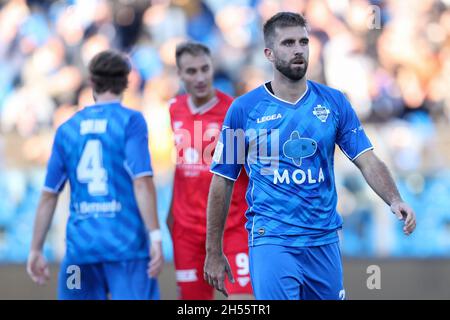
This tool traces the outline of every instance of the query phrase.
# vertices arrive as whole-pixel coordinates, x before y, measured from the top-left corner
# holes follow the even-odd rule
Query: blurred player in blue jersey
[[[273,65],[274,79],[233,101],[224,121],[221,138],[216,147],[211,170],[214,174],[209,192],[207,231],[207,254],[204,270],[204,278],[218,290],[223,290],[223,282],[229,266],[222,250],[222,237],[231,191],[243,163],[250,179],[246,197],[249,207],[246,213],[248,221],[246,225],[249,235],[250,274],[255,297],[261,299],[344,299],[345,295],[338,232],[342,225],[342,219],[336,210],[337,199],[334,174],[333,159],[336,144],[359,169],[372,189],[387,203],[398,218],[404,220],[404,232],[407,236],[414,231],[416,225],[414,212],[402,199],[386,166],[373,152],[373,148],[348,100],[341,92],[306,79],[309,51],[309,42],[306,21],[300,14],[283,12],[276,14],[264,24],[265,56]]]
[[[49,268],[41,251],[52,220],[59,193],[68,179],[71,191],[70,212],[66,232],[66,252],[59,275],[58,299],[159,299],[158,275],[164,267],[159,226],[156,209],[156,197],[149,151],[147,126],[142,114],[121,105],[122,95],[127,86],[131,66],[127,58],[115,51],[105,51],[96,55],[89,64],[90,80],[93,86],[95,104],[80,111],[58,128],[48,166],[45,184],[37,211],[31,248],[26,269],[33,281],[43,285],[49,278]]]

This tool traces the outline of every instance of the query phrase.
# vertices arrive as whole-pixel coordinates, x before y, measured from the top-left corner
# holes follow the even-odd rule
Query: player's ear
[[[271,62],[275,61],[274,60],[273,54],[273,50],[269,48],[265,48],[264,51],[264,53],[267,59]]]

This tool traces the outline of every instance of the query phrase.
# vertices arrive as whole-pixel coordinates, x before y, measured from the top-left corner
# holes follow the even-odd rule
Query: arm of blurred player
[[[127,140],[125,146],[126,164],[129,172],[133,179],[133,188],[139,211],[145,226],[149,234],[151,244],[150,249],[150,260],[147,272],[150,277],[157,277],[162,270],[164,261],[162,251],[161,237],[159,229],[159,223],[157,213],[156,193],[154,183],[152,178],[153,174],[149,149],[147,123],[141,113],[135,113],[130,119],[126,131]]]
[[[138,208],[147,230],[151,232],[155,230],[159,230],[159,225],[157,213],[156,198],[156,192],[152,176],[144,176],[133,179],[133,185]],[[157,277],[162,270],[164,262],[161,239],[155,241],[151,241],[151,246],[150,251],[151,259],[148,270],[148,275],[151,277]]]
[[[404,226],[403,230],[406,235],[410,235],[414,230],[416,226],[416,219],[415,214],[412,208],[402,200],[394,181],[387,167],[375,154],[372,150],[370,150],[362,154],[354,161],[355,165],[359,168],[370,187],[389,205],[392,212],[396,215],[399,220],[404,220]]]
[[[234,181],[227,179],[216,174],[214,174],[212,179],[208,198],[207,215],[206,257],[204,267],[204,279],[213,287],[228,297],[224,284],[225,277],[227,274],[230,280],[233,284],[234,280],[230,266],[223,252],[223,237],[226,219],[228,214]]]
[[[173,185],[172,187],[172,194],[169,207],[168,214],[166,219],[166,223],[170,234],[173,239],[173,226],[174,222],[173,211]]]
[[[50,227],[56,206],[58,197],[58,193],[53,193],[43,190],[39,203],[35,219],[31,247],[27,262],[27,272],[33,281],[41,285],[45,284],[49,279],[50,276],[49,269],[46,259],[43,255],[42,250],[46,236]]]

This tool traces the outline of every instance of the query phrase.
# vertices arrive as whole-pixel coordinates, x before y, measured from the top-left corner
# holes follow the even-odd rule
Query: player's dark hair
[[[275,34],[276,28],[294,27],[298,26],[307,28],[307,22],[305,18],[301,14],[290,12],[279,12],[273,16],[264,24],[263,29],[264,39],[266,47],[271,48],[273,47],[273,38]]]
[[[128,82],[128,75],[131,70],[131,65],[127,57],[123,54],[117,51],[111,50],[107,50],[99,53],[91,60],[88,67],[90,75],[90,79],[93,87],[94,92],[98,93],[111,92],[115,94],[120,94],[127,88]]]
[[[208,56],[212,56],[211,55],[210,49],[206,46],[200,43],[189,41],[188,42],[184,42],[178,45],[177,44],[175,58],[176,56],[176,63],[177,67],[180,67],[180,60],[182,55],[185,54],[189,54],[193,56],[196,56],[204,54]]]

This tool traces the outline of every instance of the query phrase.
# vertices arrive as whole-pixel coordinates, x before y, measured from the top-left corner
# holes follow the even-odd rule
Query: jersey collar
[[[95,103],[91,105],[88,105],[85,107],[89,108],[87,107],[92,107],[106,105],[114,105],[121,104],[121,101],[119,100],[110,100],[112,101],[107,101]]]
[[[216,93],[215,93],[214,97],[204,104],[198,107],[195,106],[190,95],[188,96],[187,103],[188,107],[190,111],[193,115],[202,114],[203,114],[210,110],[216,105],[219,100]]]
[[[302,96],[300,96],[298,100],[296,102],[292,103],[288,101],[282,99],[273,94],[267,87],[267,83],[271,82],[269,81],[270,82],[266,82],[263,86],[266,92],[274,99],[278,101],[293,107],[297,106],[300,101],[306,96],[309,91],[308,81],[306,81],[306,89]]]

